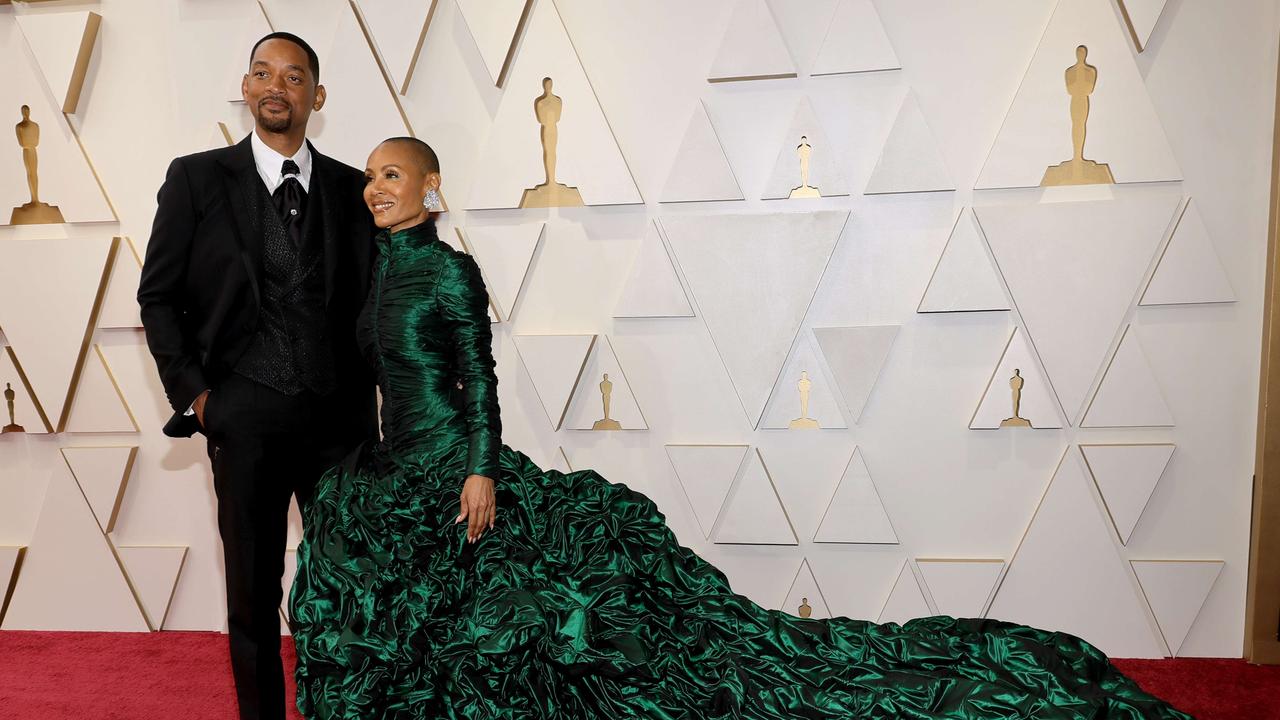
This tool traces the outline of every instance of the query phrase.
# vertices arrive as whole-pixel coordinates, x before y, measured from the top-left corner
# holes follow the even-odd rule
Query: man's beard
[[[283,115],[269,115],[262,110],[260,102],[257,120],[258,125],[268,132],[275,133],[282,133],[288,131],[292,125],[292,112],[290,107]]]

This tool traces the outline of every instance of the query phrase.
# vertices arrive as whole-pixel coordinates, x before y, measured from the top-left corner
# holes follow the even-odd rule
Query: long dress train
[[[1122,676],[1095,647],[1074,636],[991,620],[936,617],[883,625],[849,619],[807,620],[764,609],[732,591],[723,573],[678,543],[651,500],[595,473],[542,470],[523,454],[502,445],[485,289],[476,264],[438,239],[432,222],[380,237],[373,290],[360,322],[360,336],[381,383],[383,440],[357,461],[327,472],[308,507],[290,608],[298,654],[298,702],[305,715],[314,719],[558,718],[749,719],[818,718],[1187,718]],[[461,483],[472,472],[496,479],[498,524],[476,544],[466,544],[464,526],[455,524]]]

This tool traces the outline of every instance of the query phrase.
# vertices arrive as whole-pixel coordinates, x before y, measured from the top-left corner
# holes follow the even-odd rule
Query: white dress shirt
[[[287,159],[291,159],[299,166],[300,174],[296,176],[305,192],[309,192],[309,185],[312,173],[312,156],[308,143],[304,141],[298,150],[291,158],[287,158],[265,144],[255,131],[251,135],[251,144],[256,168],[267,189],[268,194],[273,194],[285,177],[281,173],[283,162]]]

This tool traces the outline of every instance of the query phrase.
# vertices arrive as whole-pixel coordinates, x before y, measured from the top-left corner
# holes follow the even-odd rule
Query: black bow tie
[[[302,222],[306,194],[300,182],[300,170],[297,164],[291,159],[285,159],[282,164],[281,173],[285,177],[273,193],[273,202],[286,228],[290,237],[296,245],[300,245]]]

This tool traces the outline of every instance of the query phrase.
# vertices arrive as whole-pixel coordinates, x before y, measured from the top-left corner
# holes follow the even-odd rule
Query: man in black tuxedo
[[[278,614],[290,495],[305,505],[323,471],[377,432],[373,379],[356,343],[356,319],[368,291],[373,225],[362,200],[364,173],[318,153],[304,137],[309,116],[326,102],[316,54],[300,37],[274,32],[255,44],[242,85],[242,94],[256,122],[255,132],[235,146],[174,159],[162,186],[138,293],[146,336],[174,414],[163,429],[166,435],[187,438],[199,430],[207,439],[218,503],[218,524],[224,548],[230,648],[241,719],[284,719],[284,690]]]

